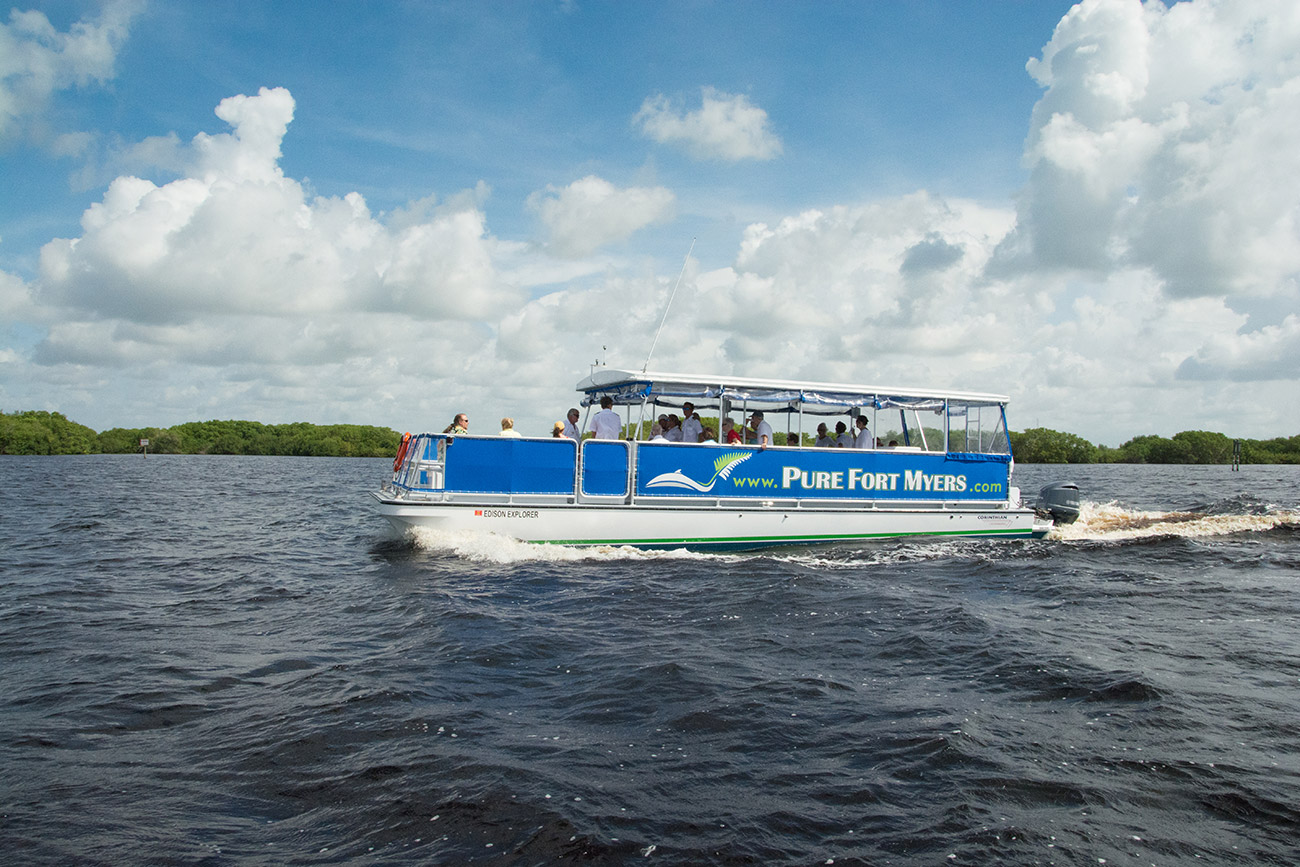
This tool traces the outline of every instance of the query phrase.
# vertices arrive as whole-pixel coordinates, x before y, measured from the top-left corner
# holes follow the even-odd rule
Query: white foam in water
[[[1046,538],[1067,541],[1094,540],[1104,541],[1176,536],[1191,538],[1220,536],[1235,533],[1268,531],[1282,526],[1300,523],[1300,511],[1278,511],[1260,515],[1246,514],[1206,514],[1191,512],[1166,512],[1144,511],[1126,508],[1114,502],[1103,504],[1083,502],[1078,520],[1072,524],[1054,527]]]
[[[929,541],[901,548],[878,546],[869,543],[855,551],[848,558],[824,556],[804,548],[739,552],[706,552],[681,549],[647,550],[626,546],[599,546],[583,547],[530,543],[499,534],[470,531],[444,531],[416,526],[409,531],[409,536],[421,549],[448,553],[471,561],[504,564],[527,562],[706,560],[717,562],[739,562],[759,557],[806,568],[825,569],[857,568],[865,564],[884,565],[951,556],[955,547],[972,543]]]
[[[951,540],[933,539],[909,540],[883,539],[878,541],[860,542],[846,557],[841,547],[839,556],[832,556],[821,549],[784,551],[778,554],[770,553],[766,555],[778,562],[819,570],[858,569],[864,566],[887,566],[942,559],[955,556],[964,556],[983,540]]]
[[[447,552],[468,560],[504,564],[523,562],[567,562],[601,560],[647,560],[725,558],[730,556],[687,551],[683,549],[652,551],[625,546],[608,546],[576,547],[562,545],[529,543],[498,534],[470,531],[446,531],[414,526],[408,533],[419,547],[426,550]]]

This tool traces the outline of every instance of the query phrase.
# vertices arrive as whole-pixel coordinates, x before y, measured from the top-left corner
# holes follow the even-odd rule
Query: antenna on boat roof
[[[693,238],[683,263],[681,271],[666,305],[664,313],[647,356],[646,360],[642,368],[642,373],[646,372],[660,333],[664,324],[676,292],[679,287],[690,257],[692,251],[697,239]]]

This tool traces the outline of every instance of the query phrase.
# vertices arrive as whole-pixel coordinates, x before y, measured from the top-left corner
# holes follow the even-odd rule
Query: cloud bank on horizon
[[[754,189],[721,204],[738,226],[734,249],[690,258],[650,367],[660,369],[1003,391],[1013,395],[1012,427],[1048,426],[1114,445],[1134,435],[1206,428],[1240,436],[1292,435],[1300,415],[1300,110],[1300,8],[1288,0],[1189,0],[1169,6],[1125,0],[1087,0],[1068,10],[1025,69],[1042,91],[1025,122],[1023,187],[999,203],[925,190],[812,204],[783,212]],[[641,367],[682,264],[641,244],[656,232],[706,220],[690,190],[666,185],[656,166],[676,154],[706,166],[779,165],[796,150],[783,133],[796,123],[765,107],[764,96],[705,81],[676,97],[648,87],[627,102],[622,133],[650,149],[644,163],[621,166],[563,163],[510,214],[532,228],[509,237],[494,233],[494,176],[442,195],[414,188],[405,204],[376,213],[359,190],[331,196],[286,173],[284,153],[307,109],[275,81],[219,99],[211,127],[184,141],[171,130],[119,146],[138,166],[93,193],[70,237],[51,236],[0,276],[0,402],[6,409],[51,408],[99,429],[218,418],[365,423],[432,430],[463,408],[485,420],[512,414],[523,431],[543,436],[574,398],[570,388],[597,356],[616,366]],[[61,32],[38,11],[14,11],[0,30],[0,138],[11,173],[25,148],[58,151],[75,165],[90,132],[59,128],[51,96],[106,87],[142,16],[136,5],[111,4]]]

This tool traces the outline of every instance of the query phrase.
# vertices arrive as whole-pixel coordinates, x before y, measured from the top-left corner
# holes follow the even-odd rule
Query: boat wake
[[[1048,540],[1069,541],[1120,541],[1164,537],[1206,538],[1241,533],[1262,532],[1291,527],[1300,527],[1300,512],[1292,510],[1275,510],[1261,504],[1233,503],[1231,509],[1196,508],[1183,511],[1160,512],[1131,509],[1114,502],[1102,504],[1083,502],[1079,519],[1073,524],[1054,527],[1047,536]]]
[[[422,527],[412,527],[406,535],[419,548],[426,551],[451,555],[475,562],[506,564],[527,562],[627,561],[705,559],[731,556],[688,551],[684,549],[666,550],[643,550],[628,546],[608,546],[577,547],[554,544],[541,544],[525,542],[510,537],[488,532],[438,530]]]

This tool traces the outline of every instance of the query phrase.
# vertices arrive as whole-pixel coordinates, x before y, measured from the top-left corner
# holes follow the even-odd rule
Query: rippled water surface
[[[1300,467],[1018,467],[1017,482],[1028,492],[1049,481],[1073,476],[1088,502],[1082,522],[1049,540],[871,544],[734,556],[539,549],[485,537],[393,537],[368,502],[388,461],[283,458],[98,456],[0,459],[0,843],[8,863],[63,864],[1112,864],[1298,864],[1300,852]]]

